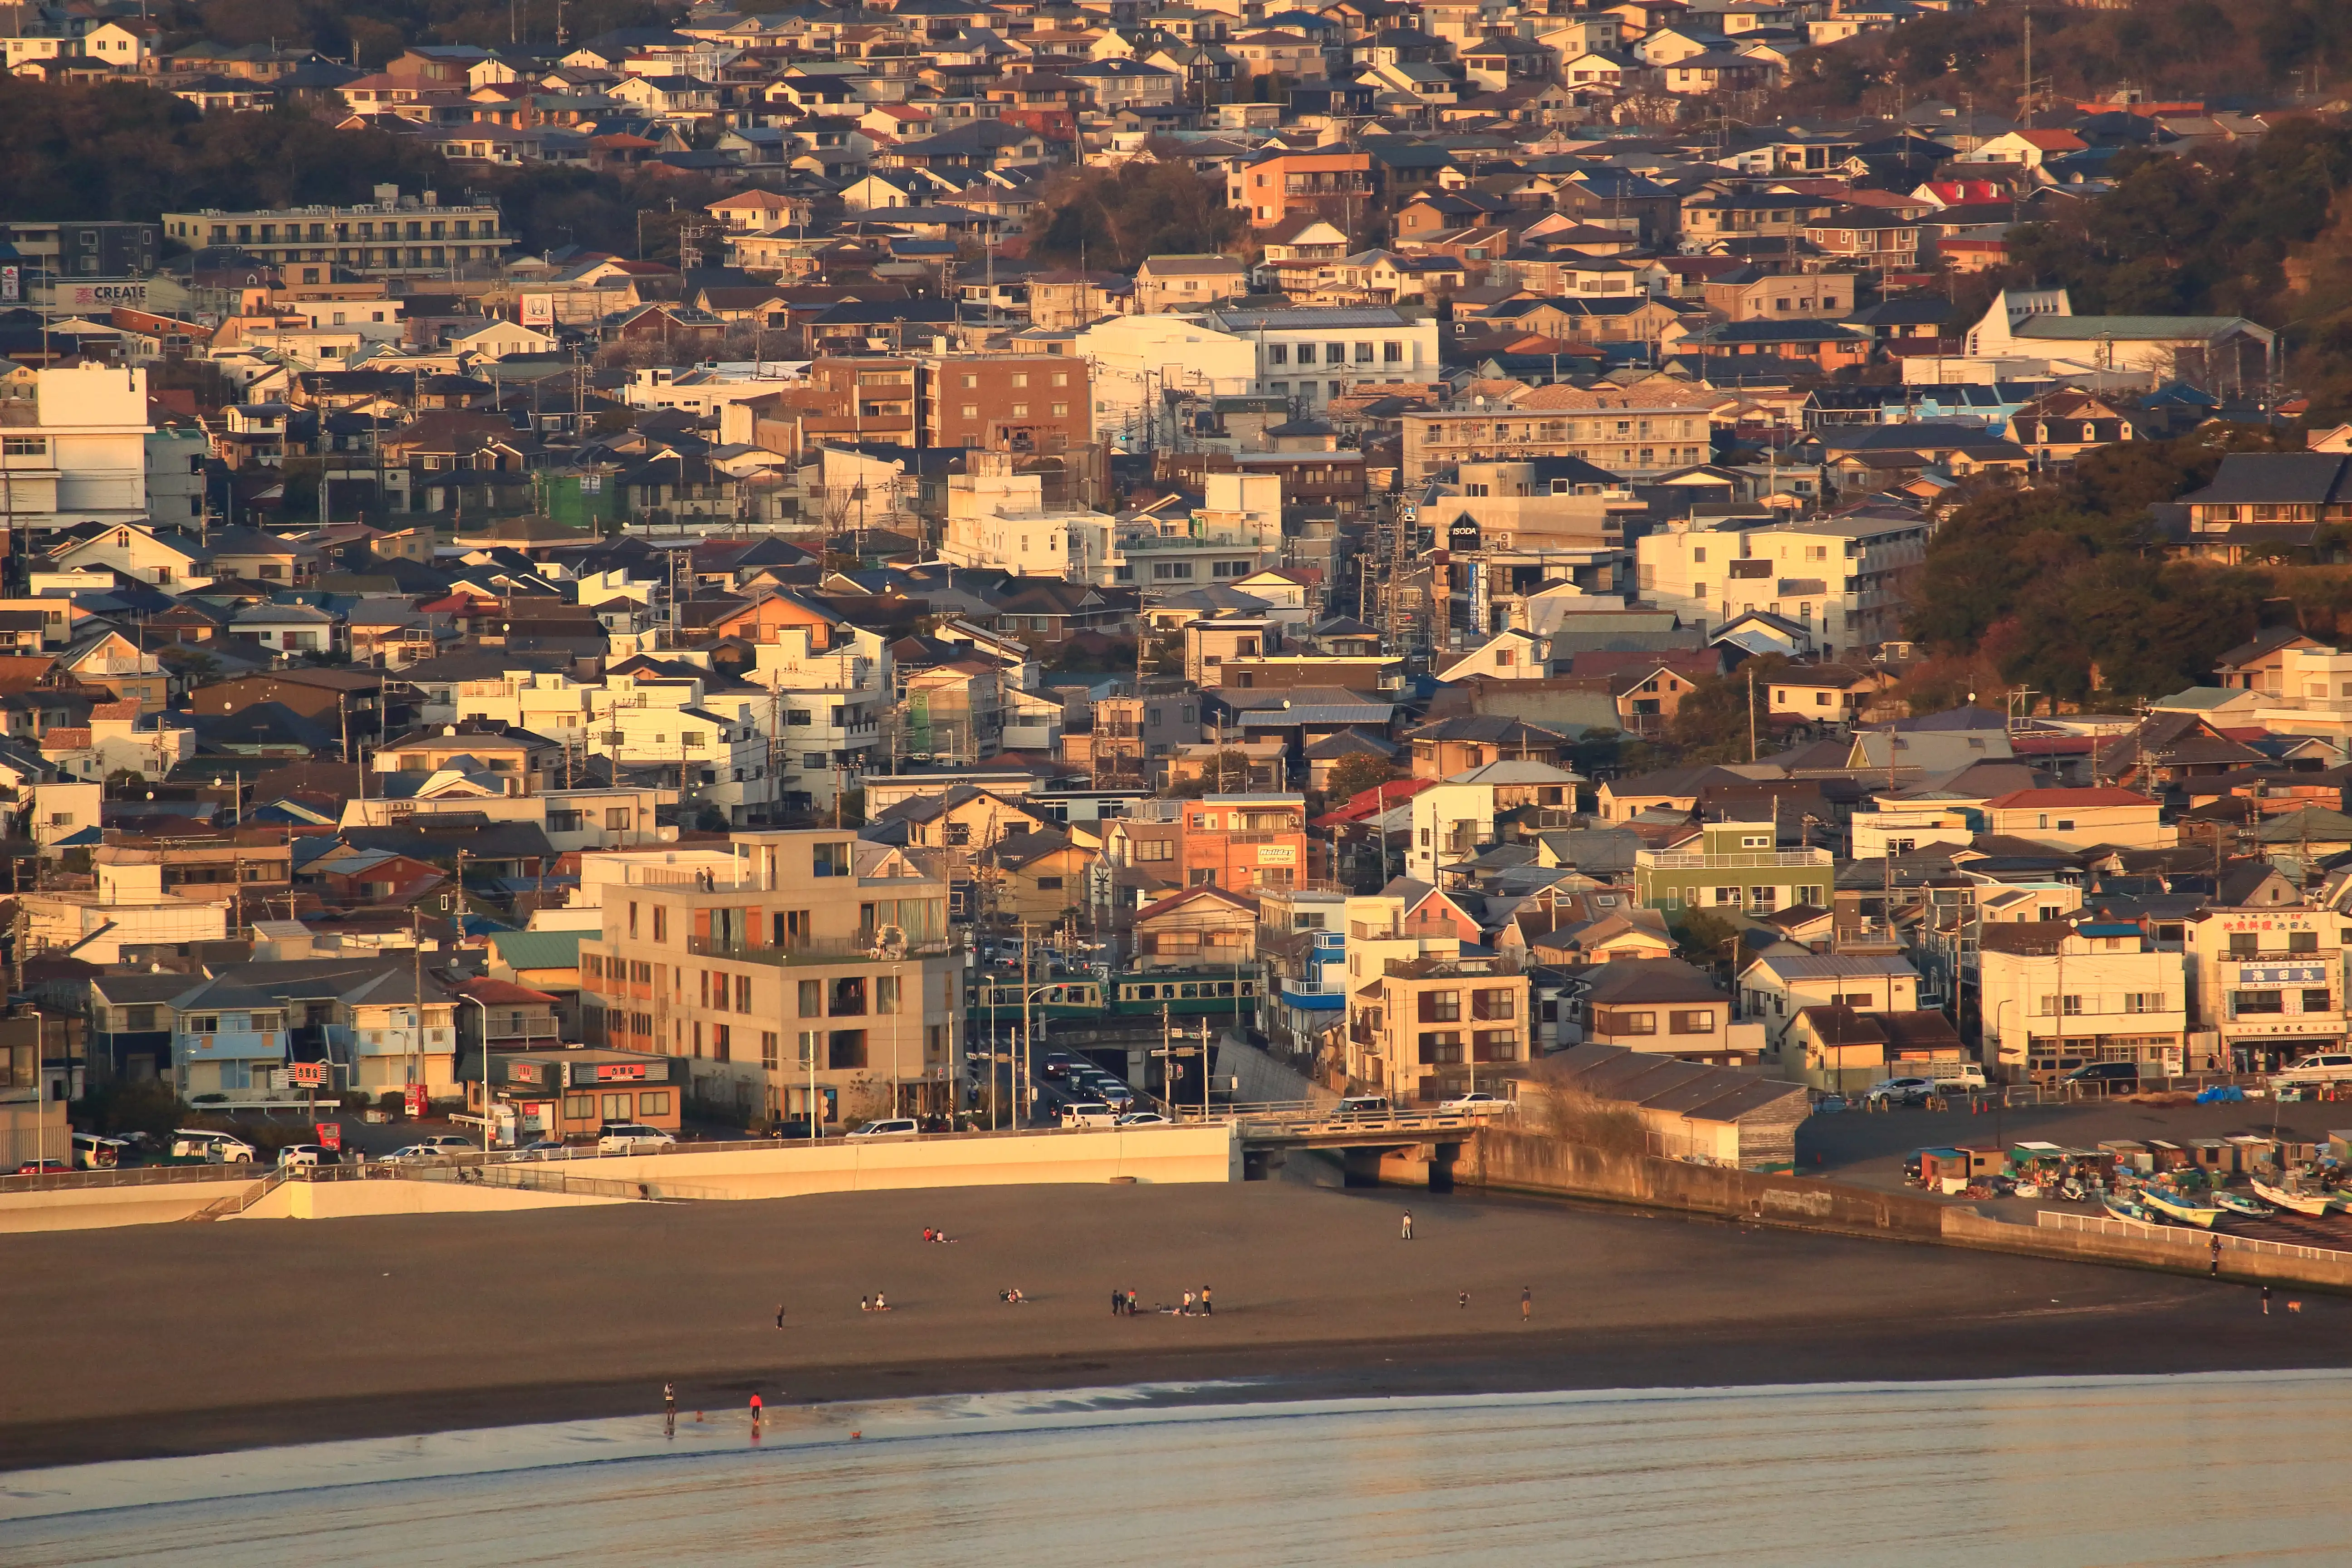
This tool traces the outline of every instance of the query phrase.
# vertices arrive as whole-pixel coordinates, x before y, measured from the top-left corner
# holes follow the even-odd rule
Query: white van
[[[84,1132],[77,1132],[72,1135],[72,1163],[75,1168],[84,1170],[113,1169],[121,1163],[126,1146],[120,1140]]]
[[[2352,1052],[2331,1050],[2306,1055],[2271,1078],[2273,1087],[2305,1086],[2352,1081]]]
[[[202,1130],[177,1130],[173,1133],[170,1147],[172,1157],[177,1159],[199,1159],[216,1163],[249,1163],[257,1160],[258,1151],[255,1146],[231,1134]]]
[[[1074,1101],[1064,1105],[1059,1111],[1059,1126],[1064,1129],[1111,1128],[1117,1124],[1117,1116],[1110,1106],[1099,1101]]]

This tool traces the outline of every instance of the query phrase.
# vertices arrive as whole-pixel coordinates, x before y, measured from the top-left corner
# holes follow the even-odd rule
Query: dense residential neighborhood
[[[2065,246],[2149,187],[2346,162],[2336,105],[2308,91],[2163,97],[2124,80],[1997,101],[1861,92],[1828,110],[1803,96],[1869,51],[2004,16],[1955,4],[1148,5],[1104,3],[685,11],[585,37],[377,41],[345,53],[187,36],[122,0],[17,6],[6,90],[100,110],[161,93],[179,142],[301,123],[368,158],[300,195],[201,184],[150,211],[0,217],[0,421],[8,556],[0,615],[0,785],[11,805],[12,989],[35,1045],[9,1058],[6,1157],[37,1160],[64,1126],[338,1101],[381,1115],[471,1114],[508,1142],[593,1136],[604,1123],[826,1131],[902,1118],[941,1128],[1054,1108],[999,1043],[1002,1006],[1207,1017],[1321,1090],[1427,1105],[1522,1084],[1561,1052],[1602,1046],[1841,1095],[1962,1066],[2022,1086],[2115,1064],[2151,1079],[2267,1072],[2343,1039],[2352,960],[2352,647],[2336,630],[2352,516],[2352,439],[2325,353],[2215,278],[2161,300]],[[1208,1094],[1212,1061],[1136,1047],[1122,1063],[1146,1095]],[[2272,237],[2291,279],[2323,217]]]

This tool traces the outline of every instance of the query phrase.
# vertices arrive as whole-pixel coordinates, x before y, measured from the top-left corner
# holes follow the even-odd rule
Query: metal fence
[[[2352,1252],[2240,1236],[2225,1231],[2190,1232],[2107,1216],[2061,1211],[2037,1211],[2037,1227],[2120,1237],[2180,1246],[2193,1252],[2206,1252],[2217,1239],[2223,1249],[2338,1264],[2352,1264]]]

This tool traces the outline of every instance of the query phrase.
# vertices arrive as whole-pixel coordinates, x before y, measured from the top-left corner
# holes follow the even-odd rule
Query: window
[[[1507,1020],[1516,1017],[1516,992],[1507,989],[1482,989],[1473,993],[1473,1016],[1481,1020]]]
[[[1267,363],[1272,365],[1286,365],[1288,362],[1288,350],[1286,345],[1279,343],[1267,345]],[[1307,353],[1311,359],[1311,347]]]
[[[859,1030],[834,1030],[829,1033],[826,1067],[831,1070],[862,1070],[867,1066],[866,1031]]]
[[[1402,345],[1400,342],[1387,341],[1382,343],[1382,360],[1384,363],[1401,363],[1403,358]]]
[[[667,910],[665,906],[656,905],[652,911],[652,940],[657,942],[667,942]]]
[[[730,1026],[721,1024],[712,1026],[712,1059],[718,1062],[728,1062],[730,1058]]]
[[[2302,994],[2301,1010],[2305,1013],[2325,1013],[2331,1010],[2331,993],[2326,987],[2304,989]]]
[[[2233,1016],[2284,1014],[2284,994],[2276,990],[2257,991],[2242,991],[2232,994]]]
[[[1418,1001],[1418,1016],[1422,1022],[1455,1022],[1461,1019],[1460,992],[1451,991],[1425,991],[1420,994]]]
[[[601,1095],[601,1119],[607,1123],[626,1123],[635,1116],[631,1095],[625,1092]]]
[[[845,842],[836,843],[822,843],[813,847],[813,875],[818,878],[845,877],[852,874],[850,845]]]
[[[2258,936],[2252,932],[2231,932],[2228,937],[2229,944],[2228,956],[2233,960],[2251,960],[2258,955]]]
[[[1062,889],[1064,883],[1060,876],[1041,876],[1036,879],[1035,885],[1040,891],[1057,891]]]
[[[821,980],[804,979],[798,983],[798,1016],[802,1017],[816,1017],[824,1016],[824,984]]]
[[[1715,1016],[1711,1010],[1701,1009],[1672,1012],[1669,1016],[1670,1032],[1676,1035],[1712,1034],[1715,1030]]]
[[[865,1016],[868,1011],[866,976],[861,975],[835,977],[832,984],[828,1016]]]
[[[568,1121],[583,1121],[594,1115],[594,1096],[583,1095],[565,1095],[563,1101],[563,1115]]]
[[[0,440],[0,455],[14,457],[39,457],[47,454],[47,441],[45,437],[9,437]],[[127,540],[118,539],[118,544],[124,543]]]
[[[875,1012],[879,1015],[895,1015],[901,1011],[901,994],[900,976],[894,974],[882,974],[875,977]]]
[[[640,1120],[666,1116],[671,1112],[671,1097],[669,1091],[640,1091],[637,1096],[637,1115]],[[725,1053],[722,1048],[718,1059],[726,1060]]]
[[[1302,365],[1316,363],[1316,346],[1311,343],[1302,343],[1297,346],[1297,363]]]
[[[761,1035],[761,1065],[764,1070],[776,1071],[780,1065],[779,1037],[775,1031],[763,1031]]]
[[[2315,953],[2317,950],[2317,932],[2311,931],[2289,931],[2287,951],[2291,953]]]
[[[1650,1011],[1608,1011],[1599,1014],[1597,1021],[1600,1030],[1605,1034],[1637,1036],[1651,1036],[1656,1033],[1656,1014]]]

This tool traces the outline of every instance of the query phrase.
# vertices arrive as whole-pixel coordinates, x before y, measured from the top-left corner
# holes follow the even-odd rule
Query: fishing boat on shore
[[[2274,1208],[2240,1194],[2218,1189],[2209,1194],[2210,1201],[2231,1214],[2241,1217],[2254,1218],[2268,1217],[2276,1212]]]
[[[2266,1203],[2294,1213],[2314,1216],[2325,1215],[2338,1205],[2339,1200],[2332,1194],[2289,1192],[2257,1179],[2249,1182],[2253,1192]]]
[[[2155,1225],[2163,1223],[2161,1217],[2127,1194],[2102,1194],[2103,1205],[2111,1216],[2141,1224]]]
[[[2149,1186],[2141,1188],[2141,1200],[2151,1209],[2171,1220],[2207,1228],[2211,1228],[2226,1211],[2219,1206],[2198,1200],[2178,1191]]]

